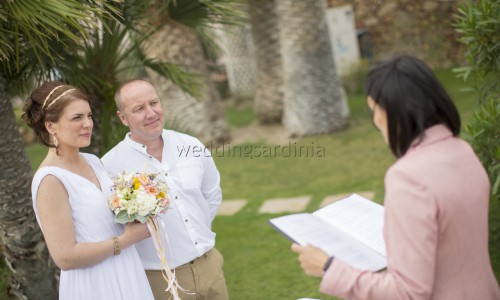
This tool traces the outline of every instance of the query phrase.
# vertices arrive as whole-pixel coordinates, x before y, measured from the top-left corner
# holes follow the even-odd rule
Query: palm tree
[[[168,87],[183,96],[176,102],[170,97],[162,97],[169,100],[167,104],[168,116],[177,121],[174,126],[186,129],[198,128],[201,139],[206,141],[215,135],[221,139],[227,137],[227,127],[222,114],[222,110],[218,102],[209,101],[203,102],[195,100],[195,97],[200,98],[207,92],[214,92],[214,88],[203,91],[203,83],[199,76],[188,73],[194,68],[186,68],[185,64],[179,65],[182,60],[176,60],[164,55],[149,56],[144,52],[146,41],[154,41],[157,34],[156,28],[150,29],[144,21],[146,12],[150,11],[151,1],[138,1],[128,0],[123,7],[117,7],[125,17],[121,22],[111,19],[101,21],[103,30],[94,29],[87,40],[82,43],[82,47],[76,51],[62,47],[59,51],[59,66],[56,73],[62,80],[83,88],[94,96],[95,102],[93,109],[95,129],[91,148],[85,151],[103,155],[122,138],[126,130],[116,116],[113,95],[119,83],[132,78],[149,77],[162,96],[163,83],[168,82]],[[172,20],[181,19],[177,23],[183,22],[194,28],[205,28],[209,26],[206,22],[210,20],[210,16],[200,11],[200,5],[180,6],[176,3],[165,0],[167,6],[159,8],[159,12],[169,8],[169,14]],[[194,51],[186,54],[182,53],[187,60],[192,59],[197,60],[201,57],[200,52]],[[162,44],[160,49],[166,48],[174,53],[176,39],[172,43]],[[196,66],[206,66],[205,59],[196,62]],[[209,130],[222,130],[222,133],[214,134]],[[205,81],[205,87],[213,83]],[[171,103],[175,103],[176,107],[172,108]],[[173,109],[181,106],[183,109]],[[217,100],[217,97],[209,97]]]
[[[277,3],[284,72],[284,100],[285,106],[283,123],[291,136],[302,136],[334,132],[346,126],[348,113],[345,95],[334,63],[325,15],[325,0],[304,1],[286,0],[278,0]]]
[[[255,50],[256,68],[255,110],[261,123],[277,123],[281,122],[283,113],[283,71],[278,22],[276,11],[276,0],[248,0],[250,15],[251,31]]]
[[[6,171],[0,175],[0,224],[2,229],[0,233],[7,263],[12,272],[10,293],[19,298],[52,299],[56,297],[54,270],[32,211],[29,186],[31,181],[31,168],[24,152],[24,145],[18,132],[12,108],[6,90],[30,90],[29,82],[35,84],[49,78],[61,78],[92,93],[97,101],[96,112],[102,116],[97,119],[96,126],[104,135],[97,140],[100,149],[92,149],[95,153],[104,148],[115,138],[113,134],[106,136],[110,131],[114,133],[121,127],[105,121],[115,112],[112,96],[118,82],[133,77],[144,75],[144,68],[147,67],[167,77],[188,94],[197,95],[196,88],[199,84],[198,80],[175,65],[146,58],[139,48],[141,42],[147,35],[138,38],[128,21],[121,24],[117,21],[136,19],[139,9],[132,0],[126,1],[125,19],[121,19],[121,0],[110,0],[103,2],[99,0],[49,0],[45,1],[17,0],[0,3],[0,68],[0,126],[0,152],[2,156],[0,162]],[[198,20],[193,23],[207,26],[207,12],[225,12],[224,8],[216,6],[200,15],[181,15],[188,24],[190,20]],[[141,5],[148,5],[147,1],[136,1]],[[211,2],[203,6],[212,6]]]
[[[198,97],[187,95],[167,79],[147,70],[149,77],[156,87],[166,108],[168,122],[181,130],[185,130],[196,136],[206,144],[210,142],[219,143],[225,141],[229,138],[229,131],[220,100],[220,96],[214,84],[210,79],[209,75],[205,50],[209,49],[209,54],[214,54],[213,49],[219,48],[213,38],[214,34],[212,29],[217,24],[227,25],[238,24],[242,16],[238,1],[232,0],[191,0],[179,1],[157,0],[147,11],[155,32],[146,40],[144,50],[148,58],[171,62],[183,66],[186,71],[197,74],[204,85]]]
[[[15,80],[21,78],[26,78],[26,74],[34,74],[45,66],[51,64],[55,53],[52,45],[61,38],[67,37],[67,47],[74,45],[87,35],[88,29],[96,25],[96,20],[89,18],[90,15],[103,16],[105,11],[101,1],[88,0],[84,1],[68,0],[48,1],[25,0],[1,1],[0,6],[0,162],[3,170],[0,175],[0,238],[3,249],[3,255],[10,274],[9,295],[18,299],[57,299],[57,290],[56,271],[51,261],[33,212],[30,189],[32,174],[32,169],[24,150],[24,144],[17,127],[12,105],[7,92],[16,89],[28,89],[33,80]]]
[[[220,101],[220,97],[214,83],[210,81],[207,63],[198,37],[195,32],[179,23],[170,22],[165,24],[146,41],[145,51],[148,57],[183,65],[186,71],[198,74],[204,83],[204,87],[201,92],[198,99],[185,93],[171,81],[151,70],[146,70],[151,81],[155,86],[166,109],[166,120],[169,125],[175,127],[179,130],[188,132],[196,136],[205,143],[212,141],[217,143],[227,140],[229,136],[229,132]]]
[[[105,153],[124,137],[127,130],[121,123],[116,114],[116,106],[114,102],[114,94],[120,83],[129,79],[147,76],[144,68],[148,67],[158,76],[167,78],[176,85],[176,87],[188,94],[196,94],[198,89],[201,85],[195,77],[182,70],[178,65],[147,59],[140,46],[146,37],[140,37],[134,29],[119,21],[112,19],[102,20],[102,28],[96,28],[90,32],[89,38],[83,41],[80,49],[60,49],[59,56],[56,60],[58,64],[56,71],[61,80],[82,88],[92,95],[95,101],[93,106],[94,130],[92,138],[91,148],[84,150],[101,156]]]

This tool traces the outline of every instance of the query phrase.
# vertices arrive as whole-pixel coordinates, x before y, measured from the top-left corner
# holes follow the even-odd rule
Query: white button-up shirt
[[[211,224],[222,201],[222,195],[220,187],[220,176],[208,149],[197,139],[188,135],[169,130],[164,130],[162,136],[164,145],[161,162],[147,153],[147,147],[132,140],[129,135],[101,158],[109,174],[113,177],[122,172],[158,172],[167,183],[169,188],[168,194],[171,200],[170,209],[159,217],[167,236],[168,244],[164,245],[166,257],[170,268],[175,268],[192,260],[202,255],[214,247],[216,234],[211,230]],[[135,244],[145,269],[152,270],[161,270],[161,263],[156,253],[152,237]]]

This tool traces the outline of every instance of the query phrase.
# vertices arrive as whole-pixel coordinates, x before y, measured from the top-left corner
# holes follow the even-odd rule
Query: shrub
[[[471,123],[466,128],[467,133],[466,138],[470,141],[473,146],[475,151],[485,167],[490,177],[492,188],[491,187],[492,198],[499,199],[500,201],[500,102],[490,99],[488,102],[484,103],[476,113]]]
[[[480,93],[480,106],[471,124],[465,128],[469,135],[469,140],[480,158],[488,173],[492,186],[492,198],[500,199],[499,187],[500,183],[500,76],[500,0],[484,0],[480,1],[470,1],[460,6],[456,18],[455,28],[461,35],[459,41],[466,45],[467,51],[466,58],[468,65],[454,70],[465,79],[471,77],[475,78],[476,87]]]
[[[473,74],[479,84],[477,87],[481,93],[481,101],[491,98],[498,100],[500,96],[500,82],[498,79],[500,75],[500,40],[499,36],[500,28],[500,1],[496,0],[483,0],[481,1],[467,2],[459,7],[455,25],[456,31],[461,34],[459,41],[465,45],[467,49],[466,59],[469,65],[455,70],[460,74],[458,75],[466,79]]]

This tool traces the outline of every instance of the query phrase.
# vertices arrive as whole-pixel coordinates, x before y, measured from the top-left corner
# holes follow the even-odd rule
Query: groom
[[[194,152],[189,155],[180,155],[179,149],[190,149],[187,147],[204,147],[200,141],[193,137],[170,130],[163,129],[164,121],[164,111],[160,100],[154,87],[148,82],[141,80],[133,80],[123,84],[115,93],[115,100],[118,110],[118,115],[124,125],[129,127],[130,131],[123,140],[101,158],[110,175],[115,176],[123,171],[132,172],[158,172],[168,185],[171,202],[170,209],[160,217],[169,242],[165,247],[165,253],[169,266],[174,269],[179,285],[192,294],[185,294],[179,290],[179,296],[183,299],[227,300],[228,296],[223,271],[223,257],[215,247],[215,234],[211,229],[211,224],[222,201],[219,174],[212,157]],[[140,256],[153,292],[156,299],[168,299],[171,295],[165,291],[167,285],[161,274],[161,262],[157,255],[152,238],[147,239],[135,244]]]

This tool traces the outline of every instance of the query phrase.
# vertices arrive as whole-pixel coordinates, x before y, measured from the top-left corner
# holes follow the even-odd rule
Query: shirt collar
[[[421,138],[417,138],[413,141],[411,145],[411,149],[427,146],[449,138],[453,136],[453,135],[449,128],[442,124],[438,124],[428,128],[424,132]]]
[[[124,142],[132,148],[143,153],[147,154],[147,146],[143,144],[139,143],[135,141],[130,138],[130,132],[128,132],[125,137]],[[166,130],[164,129],[162,133],[162,138],[165,143],[166,140]]]

